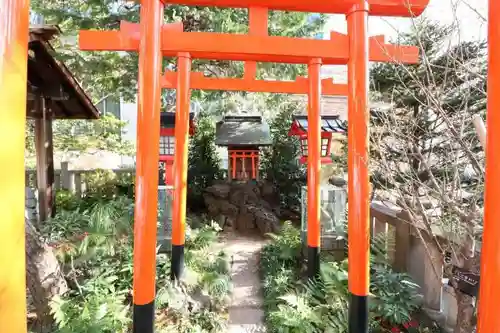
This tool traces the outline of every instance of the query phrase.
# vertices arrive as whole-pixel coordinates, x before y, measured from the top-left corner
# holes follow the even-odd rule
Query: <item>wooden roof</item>
[[[348,118],[348,104],[347,97],[339,96],[322,96],[321,103],[321,116],[334,116],[338,117],[342,121],[346,121]],[[369,105],[371,114],[372,114],[391,108],[390,104],[379,102],[375,102],[371,101]],[[304,106],[308,105],[307,104],[307,96],[298,96],[297,98],[304,101]],[[307,115],[307,107],[304,107],[299,113],[299,115]]]
[[[261,116],[251,116],[239,115],[237,116],[225,116],[223,121],[218,122],[216,125],[216,145],[221,146],[267,146],[272,144],[269,125],[263,120]]]
[[[321,132],[330,133],[345,133],[346,129],[343,123],[337,115],[321,115]],[[308,130],[308,119],[307,115],[294,115],[293,118],[293,122],[288,134],[289,136],[298,135],[302,135],[307,134]]]
[[[176,121],[175,117],[175,113],[171,112],[161,112],[160,117],[160,124],[161,128],[175,128],[175,121]],[[190,126],[193,126],[193,122],[195,117],[195,113],[190,111],[189,116],[190,122]]]
[[[60,33],[59,29],[54,26],[38,25],[30,26],[29,51],[28,57],[27,118],[41,118],[42,114],[38,105],[42,95],[49,103],[55,119],[97,119],[100,113],[71,73],[64,64],[54,58],[55,51],[49,43],[53,36]]]

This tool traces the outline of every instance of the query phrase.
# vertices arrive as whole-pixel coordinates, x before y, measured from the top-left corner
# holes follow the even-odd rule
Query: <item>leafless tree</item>
[[[401,37],[402,41],[419,45],[422,51],[421,64],[416,66],[385,65],[374,67],[372,78],[375,90],[379,91],[379,98],[394,105],[391,109],[375,114],[372,134],[372,172],[377,198],[397,204],[408,213],[410,221],[426,246],[437,248],[444,258],[446,253],[452,253],[452,264],[445,264],[445,276],[451,277],[452,265],[479,274],[479,257],[476,247],[477,242],[481,240],[484,175],[484,155],[472,123],[473,115],[484,115],[486,92],[486,66],[485,43],[481,41],[460,41],[457,25],[443,26],[426,20],[415,23],[413,33]],[[457,297],[458,315],[455,333],[472,333],[475,326],[475,299],[460,290],[455,280],[451,279]]]

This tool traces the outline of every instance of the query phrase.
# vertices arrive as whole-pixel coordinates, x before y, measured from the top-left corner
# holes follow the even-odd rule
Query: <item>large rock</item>
[[[214,185],[206,189],[204,195],[204,199],[210,215],[216,218],[224,220],[236,230],[251,232],[257,230],[263,234],[271,232],[278,232],[280,228],[280,220],[276,213],[279,213],[279,196],[274,191],[273,186],[265,182],[231,183],[227,183]]]

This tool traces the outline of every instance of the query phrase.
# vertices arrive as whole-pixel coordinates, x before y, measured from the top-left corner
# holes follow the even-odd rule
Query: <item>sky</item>
[[[460,39],[467,40],[486,39],[487,35],[487,25],[483,18],[487,17],[487,0],[431,0],[429,6],[423,14],[427,19],[438,21],[444,24],[457,24],[459,28],[459,32]],[[413,23],[411,18],[404,18],[370,17],[368,22],[370,35],[377,35],[384,34],[387,40],[397,37],[399,33],[410,30]],[[329,31],[333,30],[344,33],[348,32],[345,17],[342,15],[331,15],[325,28],[324,38],[328,38]],[[335,80],[341,83],[346,83],[346,71],[345,66],[325,66],[323,76],[333,76]]]

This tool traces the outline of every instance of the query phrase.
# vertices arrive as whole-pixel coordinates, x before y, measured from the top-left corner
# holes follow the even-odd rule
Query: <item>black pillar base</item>
[[[312,247],[308,246],[307,251],[307,274],[308,278],[314,280],[314,279],[318,279],[320,276],[320,251],[319,247]]]
[[[182,276],[184,269],[184,245],[172,245],[171,258],[171,273],[170,277],[172,281],[179,280]]]
[[[133,333],[154,333],[154,310],[155,308],[153,300],[152,302],[144,305],[138,305],[134,304],[133,309]]]
[[[351,293],[350,297],[349,312],[348,316],[349,320],[349,333],[368,333],[368,296],[361,296],[355,295]]]

